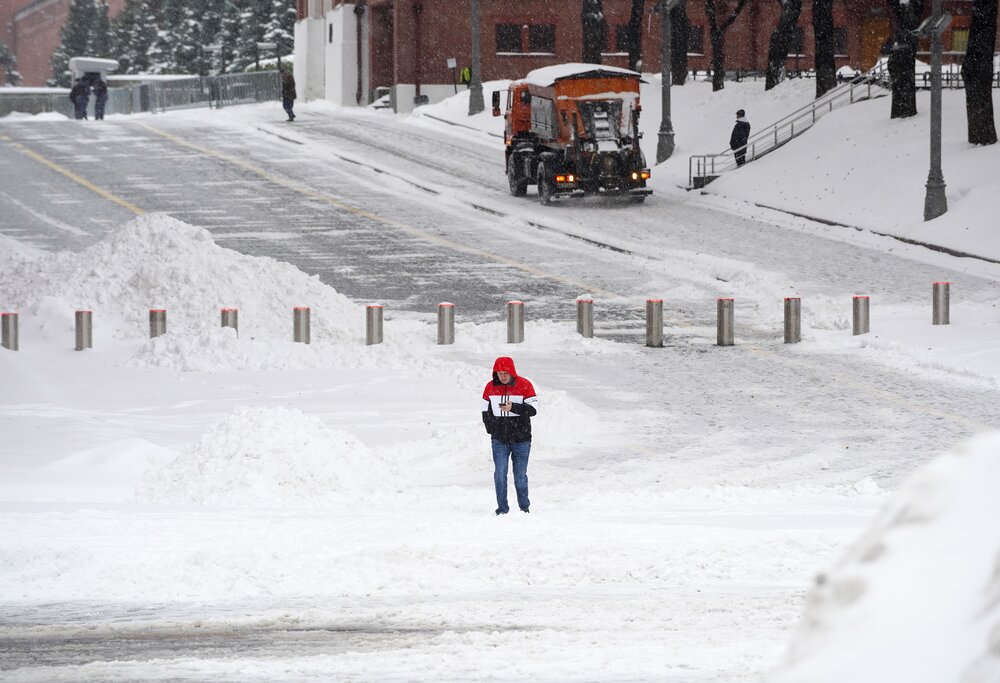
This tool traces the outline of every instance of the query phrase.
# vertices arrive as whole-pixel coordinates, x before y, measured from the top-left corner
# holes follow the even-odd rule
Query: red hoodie
[[[517,375],[513,360],[508,357],[498,357],[493,366],[493,380],[487,384],[483,391],[482,418],[487,431],[492,437],[506,443],[517,443],[531,440],[531,432],[530,417],[537,414],[537,397],[532,383],[526,378]],[[502,384],[498,377],[498,372],[508,372],[512,377],[512,384]],[[500,405],[508,402],[512,404],[510,412],[500,410]]]

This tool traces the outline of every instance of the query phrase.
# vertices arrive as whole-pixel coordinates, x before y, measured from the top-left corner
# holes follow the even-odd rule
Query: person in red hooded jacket
[[[531,445],[531,417],[537,414],[537,397],[532,383],[526,378],[517,375],[513,360],[508,357],[498,357],[494,363],[492,381],[487,384],[483,392],[482,417],[487,433],[491,436],[492,453],[494,462],[494,479],[497,503],[496,515],[507,514],[509,510],[507,491],[508,461],[513,463],[514,481],[519,507],[525,513],[529,512],[527,467]]]

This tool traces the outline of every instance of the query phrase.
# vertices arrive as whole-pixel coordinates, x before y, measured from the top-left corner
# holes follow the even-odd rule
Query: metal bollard
[[[933,314],[932,319],[934,325],[946,325],[950,324],[950,282],[933,282]]]
[[[75,350],[80,351],[87,349],[92,348],[92,312],[88,310],[79,310],[75,312]]]
[[[663,299],[647,299],[646,304],[646,347],[663,347]]]
[[[295,307],[293,310],[293,341],[297,343],[301,343],[310,344],[310,307]]]
[[[447,302],[443,302],[438,305],[438,328],[437,343],[440,345],[446,345],[453,344],[455,340],[455,332],[454,328],[455,320],[455,304]]]
[[[366,311],[366,345],[372,345],[381,344],[383,340],[383,305],[372,304],[367,306]]]
[[[166,309],[149,309],[149,320],[150,338],[154,338],[166,333]]]
[[[853,335],[860,335],[869,333],[870,329],[870,318],[869,314],[870,310],[870,303],[869,296],[865,295],[857,295],[853,297]]]
[[[797,343],[801,342],[801,300],[797,297],[786,297],[784,300],[784,344]]]
[[[520,343],[524,341],[524,303],[520,301],[509,301],[507,305],[508,314],[507,327],[507,343]]]
[[[221,327],[228,327],[238,331],[238,309],[234,308],[221,308]]]
[[[734,345],[734,298],[720,297],[717,301],[717,345],[722,346],[729,346]]]
[[[14,312],[4,312],[0,314],[0,338],[2,338],[2,347],[14,351],[19,350],[18,339],[18,313]]]
[[[576,300],[577,306],[577,332],[585,338],[593,338],[594,334],[593,329],[593,300],[581,298]]]

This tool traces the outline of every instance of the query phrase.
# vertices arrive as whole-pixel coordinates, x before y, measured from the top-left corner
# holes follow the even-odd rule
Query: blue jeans
[[[294,100],[283,99],[282,105],[286,113],[290,119],[296,118],[293,111],[293,106]]]
[[[507,489],[508,457],[513,463],[513,475],[519,508],[526,511],[529,507],[527,468],[531,445],[531,440],[512,444],[507,444],[496,439],[491,439],[492,451],[495,468],[494,477],[498,510],[505,513],[509,511]]]

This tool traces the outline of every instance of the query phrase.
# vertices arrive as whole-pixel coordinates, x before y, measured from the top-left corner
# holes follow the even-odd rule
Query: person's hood
[[[736,121],[739,122],[747,122],[747,119],[744,117],[737,117]]]
[[[506,372],[516,377],[516,371],[514,361],[509,357],[499,357],[494,361],[493,372],[493,380],[498,382],[498,372]]]

